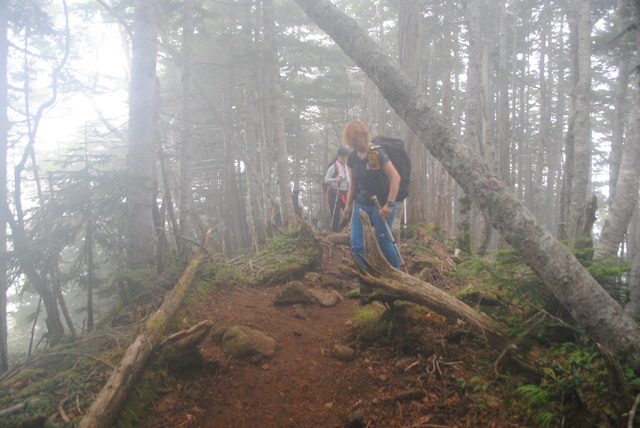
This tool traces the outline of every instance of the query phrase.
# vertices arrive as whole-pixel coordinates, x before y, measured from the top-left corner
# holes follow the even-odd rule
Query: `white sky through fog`
[[[68,60],[66,68],[71,77],[95,89],[81,90],[71,93],[74,89],[60,88],[55,106],[47,111],[41,123],[35,150],[44,158],[57,158],[70,146],[77,147],[78,143],[85,140],[85,131],[89,141],[95,140],[94,129],[101,120],[101,115],[117,127],[125,126],[128,115],[128,58],[123,44],[120,24],[103,22],[100,16],[94,18],[100,22],[86,23],[78,16],[70,15],[70,29],[74,44],[78,47]],[[98,134],[104,134],[107,128],[98,124]],[[69,1],[71,14],[73,10],[72,4],[78,1]]]

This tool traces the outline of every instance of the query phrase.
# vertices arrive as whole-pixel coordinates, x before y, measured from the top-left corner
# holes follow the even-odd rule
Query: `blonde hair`
[[[354,120],[347,123],[344,127],[342,133],[342,144],[346,146],[350,146],[356,136],[364,134],[369,141],[369,132],[367,128],[360,120]]]

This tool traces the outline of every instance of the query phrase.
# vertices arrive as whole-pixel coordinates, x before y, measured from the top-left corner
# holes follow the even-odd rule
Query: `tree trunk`
[[[357,25],[355,21],[342,13],[329,0],[295,0],[302,8],[322,29],[328,33],[355,62],[377,85],[396,112],[414,131],[433,155],[443,163],[449,172],[471,198],[477,202],[487,217],[510,245],[515,248],[523,259],[541,278],[549,289],[593,339],[618,354],[631,355],[640,353],[640,328],[589,274],[567,247],[555,239],[541,227],[530,213],[468,145],[461,141],[444,120],[428,105],[424,96],[416,91],[410,81],[399,68]]]
[[[111,427],[117,418],[129,391],[140,374],[143,370],[148,359],[161,341],[165,329],[170,322],[182,303],[192,283],[200,263],[207,258],[206,250],[201,249],[184,271],[171,292],[167,293],[161,306],[146,323],[142,331],[128,348],[119,364],[112,373],[110,377],[79,424],[78,428],[106,428]],[[207,232],[202,247],[206,248],[211,232]]]
[[[612,197],[608,215],[603,226],[596,252],[593,258],[602,259],[616,256],[620,245],[623,241],[633,214],[638,202],[640,187],[640,169],[636,163],[640,157],[640,106],[640,81],[634,98],[630,115],[629,131],[622,147],[621,161],[616,169],[617,159],[612,159],[612,169],[617,170],[616,181],[612,189],[615,189]],[[620,98],[627,92],[622,86],[627,84],[628,78],[620,77],[616,109],[616,117],[620,114],[618,110],[624,110],[624,98]],[[636,2],[632,2],[633,22],[640,22],[640,9]],[[635,30],[636,43],[640,42],[640,31]],[[636,53],[636,63],[640,56]],[[618,134],[623,134],[619,129]]]
[[[608,214],[602,229],[594,258],[602,259],[616,256],[620,245],[623,241],[634,210],[638,202],[638,197],[640,189],[640,171],[637,162],[640,157],[640,115],[640,93],[632,100],[634,105],[631,114],[631,125],[623,149],[623,154],[615,190]]]
[[[280,198],[280,207],[283,225],[290,226],[296,222],[295,210],[298,208],[293,206],[291,194],[291,182],[288,161],[288,155],[283,113],[282,108],[280,84],[280,74],[276,40],[275,14],[273,0],[262,0],[263,14],[264,42],[265,47],[264,51],[266,66],[267,96],[267,107],[269,115],[267,125],[268,133],[267,138],[272,144],[274,151],[277,179],[277,185]]]
[[[0,201],[7,201],[8,196],[7,169],[8,132],[9,128],[8,113],[8,72],[7,68],[8,56],[8,37],[7,33],[9,9],[7,1],[2,1],[0,7],[0,107]],[[8,283],[6,274],[7,270],[7,262],[6,257],[1,257],[0,262],[0,304],[0,374],[8,371],[8,352],[7,295]],[[7,243],[7,217],[9,213],[4,209],[0,209],[0,252],[6,255]]]
[[[630,63],[631,60],[630,55],[623,54],[618,57],[618,75],[615,84],[614,101],[613,99],[614,111],[612,120],[611,149],[609,160],[609,180],[610,196],[609,203],[613,199],[620,169],[625,135],[625,120],[627,113],[628,104],[627,99],[629,87]],[[617,21],[616,26],[616,31],[621,34],[630,23],[632,19],[624,19],[621,17],[628,16],[629,4],[629,0],[617,0],[616,14],[620,17]]]
[[[575,74],[572,79],[574,83],[573,91],[574,107],[571,112],[571,136],[569,137],[573,144],[573,163],[565,166],[572,170],[571,179],[569,213],[569,238],[576,241],[581,237],[578,222],[584,208],[588,203],[590,188],[591,156],[592,150],[590,116],[591,74],[591,0],[573,0],[570,6],[572,18],[575,22],[571,29],[576,32],[574,39],[576,46],[572,46],[572,54],[576,55],[572,69]]]
[[[195,234],[192,225],[192,208],[193,202],[192,179],[192,162],[191,137],[192,121],[191,104],[193,35],[194,29],[193,0],[185,0],[183,4],[183,34],[181,70],[182,110],[180,125],[180,156],[179,160],[180,176],[179,209],[179,235],[189,238],[194,238]],[[185,241],[176,236],[176,244],[182,257],[187,256]]]
[[[379,248],[374,230],[367,214],[362,211],[359,215],[364,225],[365,249],[366,257],[364,261],[367,269],[363,269],[355,263],[360,278],[367,284],[360,290],[365,298],[388,302],[399,300],[409,301],[426,307],[454,322],[461,320],[466,323],[470,332],[477,336],[485,338],[489,344],[498,349],[504,348],[508,343],[508,336],[489,318],[442,290],[430,284],[392,267],[386,259]]]
[[[637,206],[633,221],[633,227],[630,228],[632,232],[631,234],[636,245],[630,245],[631,249],[631,269],[628,286],[629,288],[629,301],[624,308],[631,313],[636,315],[640,314],[640,248],[637,244],[640,240],[640,215],[638,215],[638,208]]]
[[[420,82],[421,50],[422,49],[420,24],[422,15],[421,3],[416,0],[405,0],[399,3],[399,58],[401,67],[410,78],[417,88],[421,87]],[[409,127],[403,122],[401,128],[402,137],[406,144],[407,151],[412,162],[411,175],[411,181],[413,189],[427,189],[426,181],[425,164],[426,150]],[[426,192],[412,192],[407,202],[407,223],[411,224],[426,221]]]
[[[143,269],[153,264],[154,232],[152,214],[155,149],[153,144],[155,133],[156,83],[157,30],[155,18],[156,14],[155,1],[136,0],[134,30],[132,45],[132,67],[129,91],[129,137],[127,159],[127,169],[131,179],[127,191],[126,239],[128,267],[132,269]]]

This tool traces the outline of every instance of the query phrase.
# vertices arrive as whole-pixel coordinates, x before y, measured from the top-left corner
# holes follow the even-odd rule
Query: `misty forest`
[[[0,426],[279,426],[640,426],[640,211],[640,0],[16,0],[0,1],[0,271],[0,387]],[[348,225],[335,234],[323,179],[341,146],[344,124],[360,119],[372,134],[400,138],[411,161],[409,196],[399,205],[392,231],[404,266],[396,271],[380,255],[374,234],[366,236],[367,261],[360,267],[351,256]],[[248,359],[224,348],[235,323],[268,333],[278,342],[270,352],[256,351]],[[309,367],[316,357],[326,379],[303,400],[291,383],[319,382]],[[356,354],[341,358],[337,341]],[[296,287],[302,302],[282,295]],[[313,337],[321,355],[301,342]],[[327,305],[321,296],[333,293],[338,300]],[[299,363],[295,376],[281,373]],[[304,207],[301,217],[293,191]]]

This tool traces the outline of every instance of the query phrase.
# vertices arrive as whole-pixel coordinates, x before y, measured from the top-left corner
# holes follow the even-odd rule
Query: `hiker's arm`
[[[327,184],[331,184],[335,182],[339,182],[338,177],[334,177],[335,174],[336,176],[335,165],[331,165],[328,169],[323,181]]]
[[[349,175],[351,178],[350,184],[348,190],[348,194],[346,204],[343,213],[344,218],[346,219],[350,218],[353,207],[353,205],[356,195],[356,181],[353,175],[350,167],[347,168]]]
[[[383,165],[383,170],[390,180],[389,191],[387,201],[393,201],[394,203],[398,192],[401,179],[400,175],[390,160]],[[394,207],[389,205],[385,204],[380,211],[380,217],[384,220],[388,219]]]

